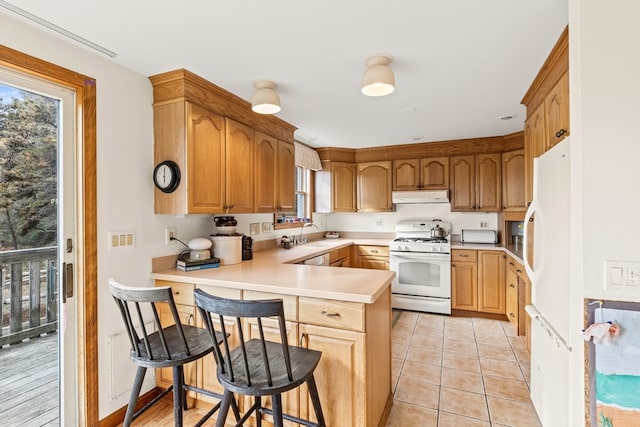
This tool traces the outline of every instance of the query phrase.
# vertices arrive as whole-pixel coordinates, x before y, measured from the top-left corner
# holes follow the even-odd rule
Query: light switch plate
[[[621,296],[640,296],[640,262],[620,261],[605,261],[604,289]]]
[[[268,233],[273,231],[272,223],[267,222],[263,222],[262,225],[262,232],[264,233]]]

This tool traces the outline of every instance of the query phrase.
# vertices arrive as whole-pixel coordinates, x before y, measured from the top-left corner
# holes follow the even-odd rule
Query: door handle
[[[72,298],[74,294],[74,284],[73,263],[63,263],[62,267],[63,275],[63,293],[62,291],[63,297],[63,303],[65,303],[67,298]]]

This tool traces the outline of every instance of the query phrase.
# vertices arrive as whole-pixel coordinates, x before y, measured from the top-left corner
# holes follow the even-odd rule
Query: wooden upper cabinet
[[[502,211],[521,211],[526,209],[525,188],[525,160],[524,149],[503,153],[502,156]]]
[[[547,121],[546,126],[547,130],[545,151],[547,151],[570,134],[569,111],[569,82],[568,73],[564,73],[546,97],[544,102]]]
[[[331,168],[332,180],[331,186],[332,188],[332,212],[355,212],[357,208],[356,205],[356,180],[357,172],[355,163],[332,162]]]
[[[187,204],[186,213],[213,213],[223,211],[226,202],[224,193],[226,177],[225,150],[225,121],[223,117],[193,104],[187,103],[187,135],[186,154],[187,160],[185,165],[187,181],[184,185],[187,193]]]
[[[277,161],[276,176],[276,209],[279,211],[292,212],[295,208],[295,149],[293,144],[278,140],[276,163]]]
[[[501,169],[502,161],[500,152],[492,154],[485,154],[476,156],[476,210],[483,212],[497,212],[501,211],[501,196],[502,192],[501,177]]]
[[[568,26],[560,36],[521,102],[527,107],[527,118],[525,124],[525,197],[528,205],[532,200],[533,166],[533,159],[540,156],[570,134],[569,81]]]
[[[540,156],[544,152],[545,136],[545,129],[544,104],[541,104],[527,119],[525,125],[525,193],[526,205],[530,204],[533,198],[533,159]]]
[[[392,182],[391,161],[382,161],[378,162],[357,163],[357,206],[358,212],[369,212],[392,211],[392,203],[391,196]]]
[[[450,181],[452,190],[451,205],[451,211],[468,211],[499,212],[501,208],[501,153],[493,153],[474,156],[451,156],[451,164]]]
[[[249,103],[185,69],[179,69],[149,77],[153,86],[154,107],[154,166],[163,161],[170,160],[176,162],[180,169],[182,180],[175,191],[166,193],[154,188],[154,212],[160,214],[186,215],[191,214],[249,213],[267,211],[274,212],[277,198],[282,196],[282,204],[289,209],[293,209],[294,193],[294,160],[293,134],[295,127],[271,115],[265,116],[253,113]],[[268,143],[261,137],[259,149],[256,153],[256,132],[263,136],[270,135]]]
[[[271,213],[275,212],[276,202],[276,173],[277,139],[257,131],[255,134],[255,178],[254,182],[255,196],[255,206],[256,212],[264,212]]]
[[[393,161],[393,190],[417,190],[420,185],[420,161],[417,159],[411,159],[407,160],[397,160]]]
[[[393,190],[436,190],[449,188],[449,157],[439,157],[437,158],[409,159],[410,160],[397,160],[393,162]]]
[[[431,158],[421,159],[420,163],[421,165],[421,189],[426,190],[444,190],[449,189],[449,157],[440,157],[438,158]]]
[[[226,118],[226,184],[225,188],[226,196],[226,204],[224,207],[225,211],[231,213],[249,213],[254,212],[254,193],[253,189],[254,183],[254,130],[248,126],[228,118]]]
[[[323,170],[315,172],[315,212],[356,212],[356,188],[357,172],[356,163],[332,161],[323,161]]]
[[[451,200],[451,211],[475,211],[475,156],[455,156],[451,157],[450,181],[452,189]]]

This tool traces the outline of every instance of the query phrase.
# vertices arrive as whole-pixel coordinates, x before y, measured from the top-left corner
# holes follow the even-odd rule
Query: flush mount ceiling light
[[[274,114],[281,111],[280,100],[279,96],[275,90],[276,84],[270,81],[264,80],[259,80],[254,82],[254,86],[257,88],[252,99],[252,110],[257,113],[262,114]]]
[[[362,94],[375,97],[388,95],[394,91],[395,82],[393,71],[389,68],[389,64],[393,61],[393,57],[391,55],[383,54],[378,54],[371,57],[364,63],[368,66],[362,77]]]

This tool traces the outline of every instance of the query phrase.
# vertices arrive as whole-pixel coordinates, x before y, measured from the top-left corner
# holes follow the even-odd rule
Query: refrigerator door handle
[[[533,282],[535,273],[532,267],[529,263],[529,225],[533,220],[533,216],[536,210],[536,203],[535,198],[531,203],[528,208],[524,219],[524,223],[523,254],[523,263],[526,273]]]

